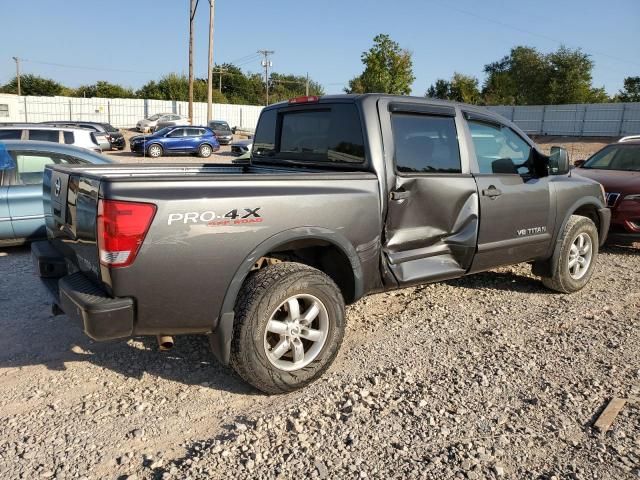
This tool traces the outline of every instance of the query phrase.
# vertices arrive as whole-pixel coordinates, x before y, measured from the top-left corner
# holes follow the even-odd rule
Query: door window
[[[59,130],[28,130],[29,134],[29,140],[34,140],[52,142],[59,143]]]
[[[461,173],[461,163],[457,135],[454,118],[418,114],[394,113],[391,120],[393,132],[395,149],[395,162],[397,171],[401,173]]]
[[[184,130],[186,130],[186,136],[188,136],[193,137],[202,135],[202,130],[195,128],[189,128]]]
[[[475,150],[480,173],[532,175],[534,171],[533,160],[533,148],[514,131],[510,128],[502,125],[472,120],[468,122]]]
[[[0,130],[0,140],[20,140],[22,135],[22,130]]]
[[[68,159],[53,154],[34,152],[32,153],[14,153],[17,169],[17,183],[20,185],[34,185],[41,184],[43,180],[43,173],[47,164],[58,164],[69,163]]]
[[[185,130],[187,129],[177,129],[173,131],[168,135],[170,138],[183,137],[185,134]]]

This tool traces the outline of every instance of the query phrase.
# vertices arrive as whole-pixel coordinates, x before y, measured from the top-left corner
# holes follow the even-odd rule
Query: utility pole
[[[305,94],[308,98],[309,94],[309,75],[307,71],[306,78],[306,92]]]
[[[265,70],[265,75],[266,97],[266,105],[269,105],[269,68],[273,65],[268,59],[269,55],[276,53],[271,50],[258,50],[258,53],[264,56],[264,60],[262,61],[262,65]]]
[[[14,60],[16,64],[16,68],[17,88],[18,96],[21,96],[21,85],[20,64],[20,59],[17,57],[12,57]]]
[[[194,20],[198,2],[198,0],[190,0],[190,11],[189,34],[189,67],[188,90],[189,103],[188,104],[188,112],[189,122],[193,124],[193,101],[194,83],[193,60],[193,47],[194,25]]]
[[[209,0],[210,7],[209,30],[209,45],[208,68],[208,77],[207,86],[208,90],[207,97],[207,122],[212,121],[212,81],[213,71],[212,73],[213,65],[213,47],[214,25],[214,20],[215,0]]]
[[[214,74],[219,74],[219,88],[220,94],[222,91],[222,75],[227,72],[228,72],[228,69],[226,68],[221,68],[221,67],[213,71]]]

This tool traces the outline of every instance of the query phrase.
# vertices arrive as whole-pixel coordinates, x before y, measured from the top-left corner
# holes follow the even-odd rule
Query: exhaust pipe
[[[158,335],[157,337],[157,341],[159,346],[159,350],[162,351],[167,351],[171,349],[174,345],[174,341],[172,336],[166,335]]]

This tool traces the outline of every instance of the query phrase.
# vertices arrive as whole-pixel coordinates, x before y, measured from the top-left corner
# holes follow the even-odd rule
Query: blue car
[[[130,139],[130,145],[131,151],[152,158],[157,158],[163,155],[170,155],[181,153],[197,154],[201,157],[205,158],[210,156],[214,152],[219,150],[220,146],[214,133],[210,128],[199,126],[169,126],[161,129],[148,136],[135,136]]]
[[[0,140],[0,246],[16,245],[29,241],[46,237],[44,217],[42,184],[44,168],[48,164],[108,164],[113,163],[109,158],[82,148],[42,141]]]

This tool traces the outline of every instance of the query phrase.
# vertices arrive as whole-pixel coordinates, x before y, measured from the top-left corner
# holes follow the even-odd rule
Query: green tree
[[[306,91],[306,76],[301,76],[280,74],[276,73],[272,73],[269,80],[270,90],[270,102],[276,102],[286,100],[295,97],[305,95]],[[310,79],[309,82],[309,94],[319,96],[324,95],[324,89],[320,84]]]
[[[449,81],[442,79],[437,79],[436,82],[429,87],[425,95],[427,97],[438,99],[446,100],[450,99],[450,93],[451,85]]]
[[[371,92],[407,95],[411,93],[411,85],[415,79],[413,72],[412,54],[407,50],[402,48],[386,34],[379,34],[374,39],[374,44],[372,48],[362,54],[361,59],[365,68],[363,73],[349,81],[349,87],[344,90],[348,93],[367,93]]]
[[[134,98],[136,93],[130,88],[125,87],[105,81],[99,81],[94,84],[82,86],[74,90],[74,95],[81,97],[118,98]]]
[[[188,76],[172,73],[164,76],[157,82],[151,81],[141,87],[136,93],[138,97],[152,99],[165,100],[188,101]],[[207,81],[204,79],[194,79],[194,101],[203,102],[207,102]],[[226,98],[215,89],[213,92],[213,103],[226,103]]]
[[[42,96],[54,96],[61,95],[63,92],[65,87],[52,79],[46,78],[31,74],[21,75],[21,95]],[[3,93],[8,93],[17,94],[17,78],[14,77],[11,81],[1,87],[0,91]]]
[[[481,93],[479,89],[479,81],[474,77],[455,72],[450,81],[439,79],[434,84],[430,86],[426,94],[427,97],[449,100],[471,104],[477,104],[481,103],[482,99]]]
[[[640,76],[633,77],[626,77],[624,80],[624,88],[619,93],[617,97],[620,101],[625,102],[640,102]]]
[[[558,50],[548,55],[547,59],[549,66],[549,92],[548,99],[549,103],[554,104],[588,103],[597,97],[592,86],[592,71],[594,64],[589,55],[578,49],[574,50],[561,46]]]

